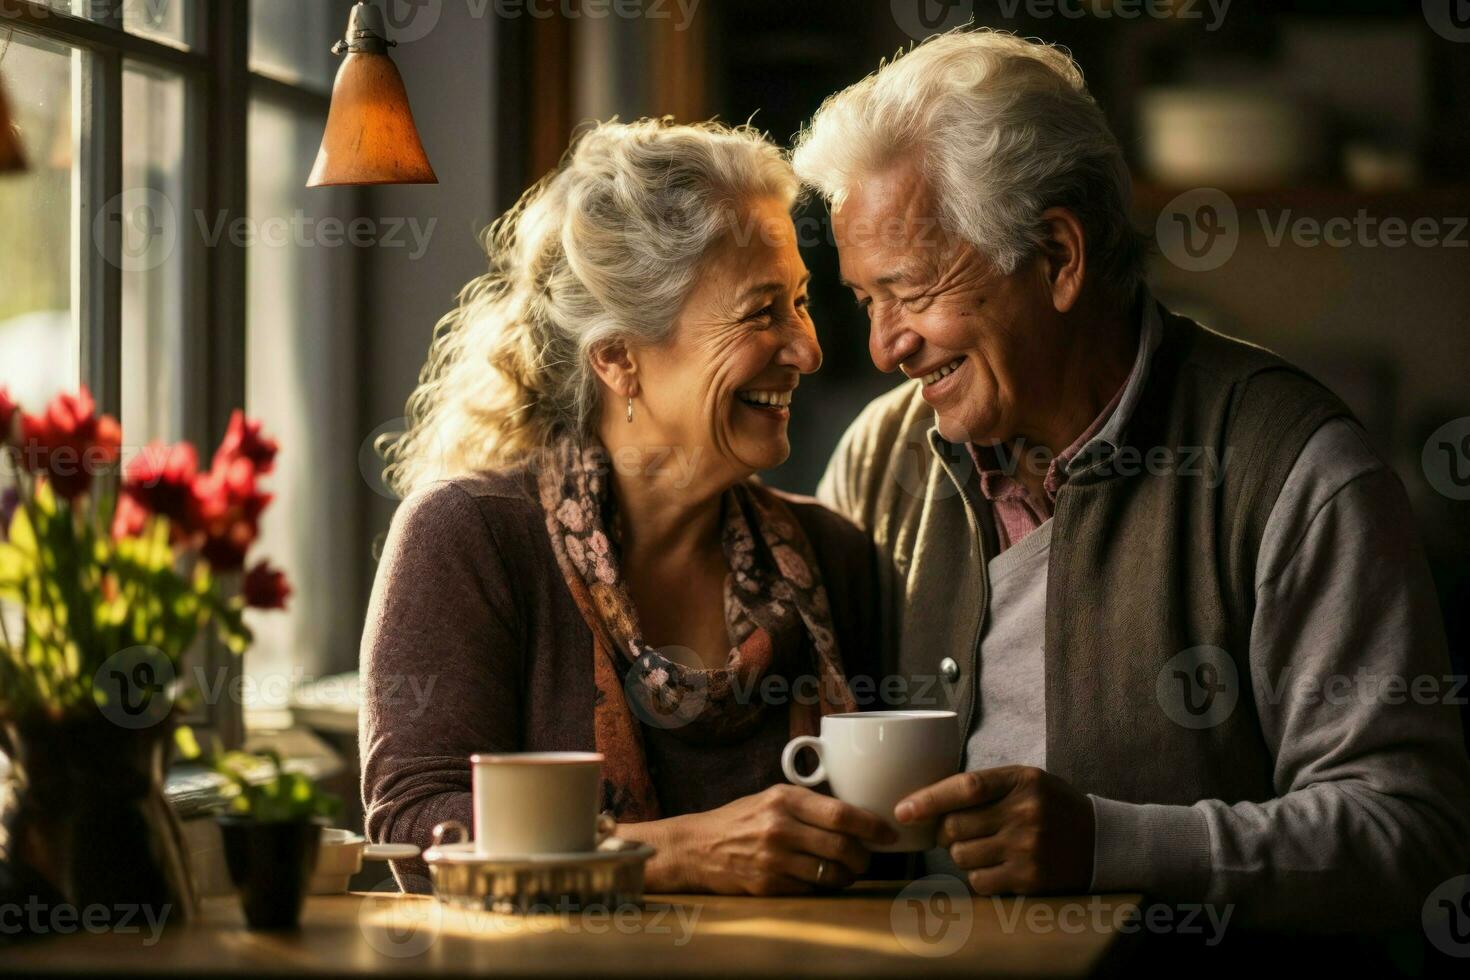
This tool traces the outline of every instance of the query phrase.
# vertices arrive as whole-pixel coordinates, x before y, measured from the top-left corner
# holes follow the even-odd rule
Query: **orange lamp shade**
[[[402,77],[389,55],[380,11],[368,4],[358,3],[353,9],[346,40],[333,49],[348,51],[336,77],[323,140],[307,186],[402,184],[434,184],[439,183],[419,137]]]
[[[2,87],[0,87],[0,173],[23,171],[27,166],[21,142],[10,113],[9,104]]]

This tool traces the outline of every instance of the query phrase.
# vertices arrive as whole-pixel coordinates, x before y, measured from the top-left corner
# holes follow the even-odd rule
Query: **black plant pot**
[[[238,891],[248,926],[253,929],[291,929],[297,926],[309,881],[317,859],[323,822],[316,820],[281,822],[261,822],[247,817],[221,816],[217,821],[221,831],[226,861],[231,878]]]

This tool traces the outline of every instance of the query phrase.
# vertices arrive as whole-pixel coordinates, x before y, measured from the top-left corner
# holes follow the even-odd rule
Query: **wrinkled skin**
[[[832,212],[843,278],[870,317],[869,352],[877,368],[923,380],[923,397],[934,410],[940,434],[952,442],[1010,446],[1012,459],[1027,460],[1014,474],[1036,499],[1042,494],[1048,461],[1071,444],[1100,413],[1125,381],[1137,347],[1136,316],[1122,311],[1088,280],[1086,239],[1079,220],[1067,209],[1053,208],[1042,212],[1043,242],[1016,270],[1006,275],[972,244],[948,235],[939,223],[935,196],[914,160],[899,160],[886,170],[864,176]],[[1092,879],[1094,823],[1091,801],[1065,780],[1037,768],[1010,766],[958,774],[910,796],[894,810],[900,822],[936,818],[940,841],[978,894],[1085,891]],[[934,373],[951,365],[956,369],[941,378]]]
[[[786,430],[791,410],[754,407],[740,400],[741,391],[790,392],[822,363],[806,298],[807,271],[800,257],[790,216],[779,200],[760,200],[741,210],[735,232],[712,249],[666,343],[652,346],[620,347],[599,352],[593,363],[606,389],[599,433],[615,462],[614,481],[621,515],[625,578],[646,640],[663,648],[664,655],[697,667],[722,666],[730,650],[721,591],[728,573],[718,536],[719,496],[734,483],[783,462],[791,452]],[[710,811],[618,826],[622,838],[651,842],[658,850],[645,871],[649,890],[757,894],[794,894],[844,886],[868,866],[868,843],[891,841],[895,832],[877,816],[806,788],[781,784]],[[658,467],[619,465],[618,459],[664,460]],[[633,422],[626,421],[627,397],[634,400]]]

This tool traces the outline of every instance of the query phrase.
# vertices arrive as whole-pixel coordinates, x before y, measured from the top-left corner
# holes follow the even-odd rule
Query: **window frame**
[[[73,201],[74,264],[71,299],[79,327],[81,381],[91,389],[100,411],[122,417],[122,299],[123,91],[125,63],[132,62],[171,71],[182,79],[185,89],[182,213],[248,217],[248,115],[251,98],[265,99],[325,117],[331,93],[250,70],[250,0],[183,0],[185,47],[127,31],[122,24],[126,0],[90,0],[91,17],[82,17],[36,0],[0,0],[0,29],[65,44],[89,55],[75,61],[73,104],[79,166]],[[183,274],[183,437],[198,446],[212,446],[223,436],[231,412],[246,402],[247,250],[226,235],[208,248],[194,236],[181,235]],[[184,722],[215,734],[228,747],[239,747],[244,741],[243,705],[238,697],[244,662],[209,636],[202,642],[201,665],[211,686],[223,680],[217,696]],[[103,232],[94,237],[94,222],[105,213]]]

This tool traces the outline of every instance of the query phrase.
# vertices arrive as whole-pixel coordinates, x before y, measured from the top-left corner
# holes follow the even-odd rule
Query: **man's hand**
[[[985,770],[962,772],[911,794],[896,805],[895,818],[903,824],[938,817],[938,843],[947,848],[956,865],[965,872],[969,884],[977,894],[1084,892],[1091,884],[1094,852],[1094,819],[1091,801],[1062,779],[1035,767],[1009,766]]]

